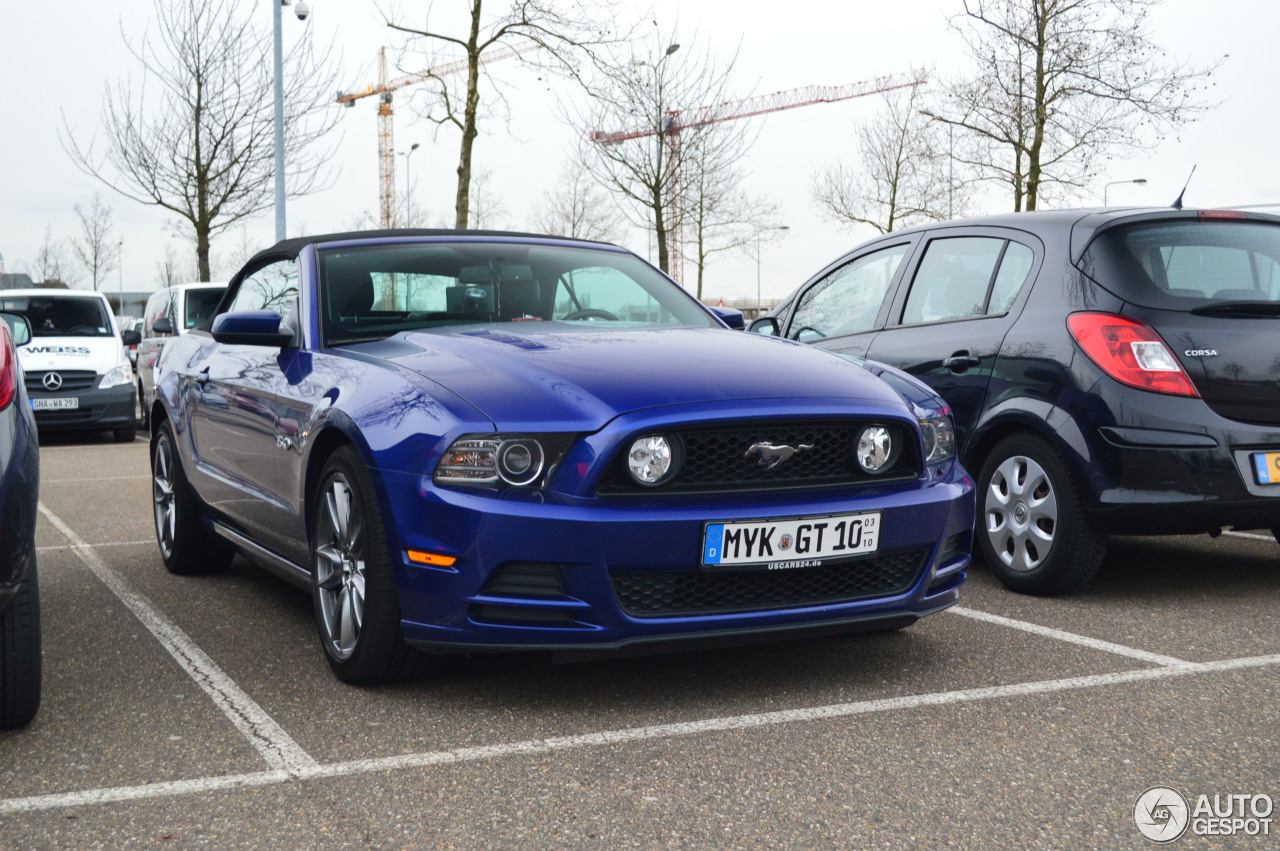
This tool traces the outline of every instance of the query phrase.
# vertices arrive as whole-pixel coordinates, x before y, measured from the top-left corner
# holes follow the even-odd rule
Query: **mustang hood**
[[[16,349],[25,372],[56,370],[85,370],[104,374],[121,363],[124,358],[122,345],[118,337],[94,336],[36,336],[25,345]]]
[[[654,407],[720,401],[848,398],[902,409],[902,400],[886,385],[856,365],[819,350],[761,336],[718,329],[499,329],[465,326],[457,330],[412,333],[361,350],[411,369],[459,394],[502,428],[597,429],[618,415]]]

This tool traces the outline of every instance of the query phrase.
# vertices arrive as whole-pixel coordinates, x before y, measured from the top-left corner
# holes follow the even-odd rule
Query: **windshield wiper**
[[[1218,303],[1195,308],[1190,311],[1193,315],[1213,316],[1262,317],[1260,318],[1280,317],[1280,302],[1270,301],[1236,301]]]

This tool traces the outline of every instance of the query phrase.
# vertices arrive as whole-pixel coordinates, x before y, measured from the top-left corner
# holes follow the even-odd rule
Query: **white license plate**
[[[710,523],[705,526],[702,565],[710,567],[760,565],[772,569],[815,567],[830,559],[869,554],[878,551],[881,511],[851,514],[743,522]]]
[[[79,408],[79,399],[76,397],[55,397],[51,398],[32,398],[31,402],[33,410],[74,410]]]

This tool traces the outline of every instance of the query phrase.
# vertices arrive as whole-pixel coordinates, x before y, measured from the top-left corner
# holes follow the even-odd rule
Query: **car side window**
[[[988,237],[950,237],[931,240],[916,272],[902,316],[902,324],[917,324],[1007,313],[1028,279],[1034,261],[1034,253],[1025,245],[1000,238]]]
[[[808,289],[797,303],[788,334],[790,338],[806,342],[826,337],[857,333],[872,329],[886,294],[910,248],[910,243],[885,248],[858,258],[834,271]]]
[[[296,259],[290,258],[269,263],[243,278],[229,307],[228,312],[260,310],[270,310],[283,314],[298,294],[298,275]]]

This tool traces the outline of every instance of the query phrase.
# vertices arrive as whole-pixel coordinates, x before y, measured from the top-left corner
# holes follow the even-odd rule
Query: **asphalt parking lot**
[[[972,572],[961,606],[896,634],[789,642],[750,648],[553,666],[543,657],[497,656],[461,660],[431,681],[367,690],[344,686],[331,676],[316,643],[309,597],[240,559],[223,574],[181,579],[165,572],[153,541],[146,442],[117,446],[105,435],[54,439],[43,446],[39,548],[46,686],[41,714],[27,730],[0,734],[0,847],[637,848],[1147,848],[1132,819],[1136,799],[1150,786],[1167,785],[1187,795],[1279,795],[1280,546],[1267,534],[1115,539],[1098,581],[1085,594],[1046,601],[1005,592],[980,563]],[[1266,848],[1275,838],[1188,835],[1177,846]]]

